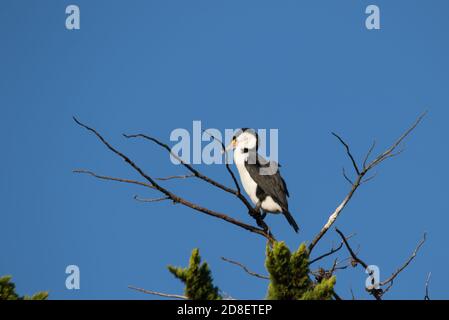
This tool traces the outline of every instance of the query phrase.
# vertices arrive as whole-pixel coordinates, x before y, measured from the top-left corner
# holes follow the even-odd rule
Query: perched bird
[[[263,211],[262,217],[265,217],[267,212],[274,213],[282,213],[296,232],[300,229],[289,211],[287,198],[289,195],[286,184],[280,174],[277,163],[273,161],[268,161],[258,154],[258,135],[253,129],[243,128],[238,131],[225,151],[234,150],[234,161],[237,167],[244,190],[248,195],[256,207],[256,211]]]

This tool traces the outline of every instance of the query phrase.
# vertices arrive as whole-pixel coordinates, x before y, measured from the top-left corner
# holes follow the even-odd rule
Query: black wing
[[[249,173],[252,179],[256,182],[258,186],[265,194],[270,196],[280,205],[283,210],[288,211],[288,200],[287,202],[288,191],[285,182],[281,176],[279,170],[277,163],[273,162],[269,162],[262,158],[260,161],[258,160],[253,163],[253,161],[249,161],[245,162],[245,166]],[[260,174],[265,172],[266,173],[273,173],[271,174]]]

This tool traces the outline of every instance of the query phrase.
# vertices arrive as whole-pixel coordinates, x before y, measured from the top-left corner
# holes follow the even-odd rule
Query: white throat
[[[255,181],[251,177],[248,171],[245,166],[245,162],[248,158],[249,154],[248,152],[244,153],[242,149],[236,148],[234,151],[234,162],[238,170],[242,185],[245,191],[248,195],[253,203],[257,205],[258,199],[256,195],[257,185]]]

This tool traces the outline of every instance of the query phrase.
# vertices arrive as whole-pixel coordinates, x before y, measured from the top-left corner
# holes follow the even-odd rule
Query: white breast
[[[256,195],[257,186],[256,182],[252,179],[244,164],[236,164],[240,176],[241,182],[246,193],[247,193],[254,205],[256,205],[258,201],[258,199]]]
[[[243,154],[240,150],[235,150],[234,155],[234,161],[237,167],[240,176],[241,182],[246,193],[247,193],[254,205],[257,205],[258,199],[256,195],[257,185],[256,183],[251,177],[245,166],[245,160],[247,155]]]

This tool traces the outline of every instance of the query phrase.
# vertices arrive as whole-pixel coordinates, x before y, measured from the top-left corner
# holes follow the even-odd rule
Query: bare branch
[[[356,300],[354,293],[352,288],[350,288],[350,292],[351,294],[352,300]]]
[[[365,271],[368,267],[368,264],[359,258],[350,246],[347,240],[347,236],[346,238],[343,233],[338,229],[336,229],[336,231],[342,239],[342,240],[351,256],[354,262],[361,264],[364,267]]]
[[[227,215],[201,206],[191,202],[175,194],[158,184],[155,179],[148,175],[127,156],[116,149],[99,134],[96,130],[81,123],[74,117],[75,122],[82,127],[95,134],[100,141],[111,151],[120,157],[144,178],[149,182],[152,187],[175,202],[195,210],[223,220],[240,227],[248,231],[261,235],[271,242],[275,239],[267,229],[261,229],[239,221]],[[206,176],[205,179],[209,179]]]
[[[398,275],[411,263],[426,240],[426,234],[425,232],[421,241],[420,241],[415,249],[411,255],[403,265],[387,279],[378,283],[379,288],[375,288],[375,287],[366,290],[372,295],[379,301],[385,293],[388,292],[393,285],[393,282]],[[337,228],[336,231],[342,239],[354,262],[353,265],[359,264],[365,269],[363,270],[368,270],[368,264],[362,260],[357,255],[352,249],[346,239],[347,239],[342,232]],[[385,289],[380,288],[385,286],[388,285]]]
[[[332,247],[331,250],[309,261],[309,265],[310,265],[331,255],[339,251],[343,246],[344,242],[342,240],[339,245],[336,247]],[[349,239],[355,235],[353,234],[352,234],[345,238],[348,239]]]
[[[351,185],[353,185],[353,182],[352,181],[347,175],[344,167],[342,167],[342,172],[343,176],[347,182]]]
[[[190,171],[197,177],[202,180],[224,191],[230,193],[234,195],[246,206],[251,217],[256,220],[259,227],[263,229],[265,233],[270,234],[271,239],[275,239],[274,238],[268,226],[261,217],[260,212],[256,211],[246,198],[241,194],[239,187],[235,190],[224,185],[214,180],[203,174],[192,166],[184,161],[174,153],[168,145],[162,142],[155,138],[148,136],[144,134],[133,134],[131,135],[123,134],[124,137],[129,138],[142,138],[153,142],[160,146],[166,150],[185,167]],[[239,185],[226,160],[226,166],[233,179],[237,186]]]
[[[365,171],[367,162],[369,159],[369,158],[373,151],[376,145],[376,141],[374,140],[372,144],[367,153],[363,162],[363,168]]]
[[[388,283],[392,283],[395,278],[409,265],[416,256],[418,252],[426,240],[426,232],[425,234],[424,232],[423,237],[411,255],[404,264],[393,273],[389,278],[385,280],[380,282],[380,285],[383,286],[387,284]],[[385,292],[387,291],[386,289]]]
[[[240,186],[235,176],[235,175],[230,167],[228,159],[228,155],[226,151],[226,148],[223,142],[219,139],[209,133],[210,132],[204,131],[204,133],[208,134],[213,140],[219,142],[220,146],[221,144],[222,152],[224,153],[225,157],[225,164],[226,168],[232,179],[235,185],[237,191],[240,195],[241,191]]]
[[[168,145],[153,137],[143,134],[134,134],[130,135],[126,134],[123,134],[124,137],[129,139],[134,138],[142,138],[150,141],[160,146],[169,152],[172,156],[197,177],[202,180],[203,180],[212,185],[227,192],[232,194],[236,194],[238,192],[214,180],[203,174],[196,169],[191,165],[187,163],[174,153]]]
[[[430,300],[429,293],[429,285],[431,276],[431,272],[429,272],[425,283],[425,295],[424,300]]]
[[[404,140],[420,123],[426,115],[428,111],[426,111],[417,118],[417,119],[410,128],[405,131],[393,144],[393,145],[381,154],[375,159],[367,166],[366,170],[368,170],[375,166],[384,160],[392,154],[396,155],[393,153],[396,149]],[[399,151],[400,154],[403,151]]]
[[[77,169],[79,170],[73,170],[73,173],[83,174],[87,174],[99,179],[103,180],[107,180],[132,184],[134,184],[144,186],[155,190],[154,186],[150,185],[150,184],[134,180],[118,178],[107,176],[99,175],[91,171],[86,170],[82,169]]]
[[[378,173],[376,171],[374,174],[362,180],[364,181],[361,181],[361,185],[362,184],[366,183],[370,181],[376,177]]]
[[[355,171],[356,171],[357,175],[360,175],[360,171],[356,162],[350,150],[349,146],[340,136],[333,132],[331,134],[335,136],[344,146],[346,150],[346,152],[351,161]]]
[[[145,198],[141,198],[137,195],[135,195],[134,198],[136,201],[143,202],[159,202],[167,200],[170,200],[170,197],[153,198],[151,199]]]
[[[335,248],[332,248],[330,251],[323,254],[318,257],[313,259],[314,260],[309,261],[309,265],[314,263],[324,258],[333,254],[341,249],[343,245],[343,242],[341,242],[340,245]]]
[[[128,286],[128,288],[133,290],[141,292],[146,294],[155,295],[163,297],[179,299],[184,300],[188,300],[188,298],[186,296],[174,294],[168,294],[154,291],[140,288],[132,286]]]
[[[236,265],[240,267],[247,273],[253,276],[263,279],[269,280],[270,278],[267,276],[259,274],[250,270],[244,265],[236,261],[223,257],[221,257],[222,260],[232,264]]]
[[[363,162],[363,169],[360,170],[350,150],[349,146],[339,135],[332,133],[343,145],[350,160],[357,174],[357,176],[353,182],[347,176],[344,171],[344,176],[346,180],[352,182],[351,188],[346,196],[343,200],[329,217],[326,223],[308,246],[309,254],[324,235],[335,222],[354,194],[360,185],[369,181],[375,177],[375,175],[365,179],[364,178],[368,172],[385,160],[400,154],[403,150],[395,152],[397,148],[411,132],[415,129],[425,116],[427,112],[425,112],[419,116],[412,126],[407,129],[389,148],[378,156],[368,164],[366,164],[375,146],[375,143],[372,144]]]
[[[196,176],[192,174],[190,175],[177,175],[165,177],[162,177],[156,178],[156,180],[163,181],[178,179],[185,179],[189,178],[194,177]]]
[[[327,222],[320,231],[315,237],[310,244],[308,248],[310,254],[315,246],[334,223],[342,211],[346,206],[349,202],[357,189],[360,186],[362,177],[360,176],[359,175],[357,179],[352,186],[350,191],[347,195],[339,205],[329,217]]]
[[[346,247],[352,258],[352,264],[354,267],[358,264],[360,264],[364,269],[365,270],[369,270],[368,267],[369,267],[367,263],[360,259],[353,250],[349,244],[346,237],[344,235],[339,229],[336,229],[336,231],[342,239]],[[368,293],[369,293],[377,300],[381,300],[382,296],[382,289],[377,289],[374,287],[369,289],[367,288]]]

